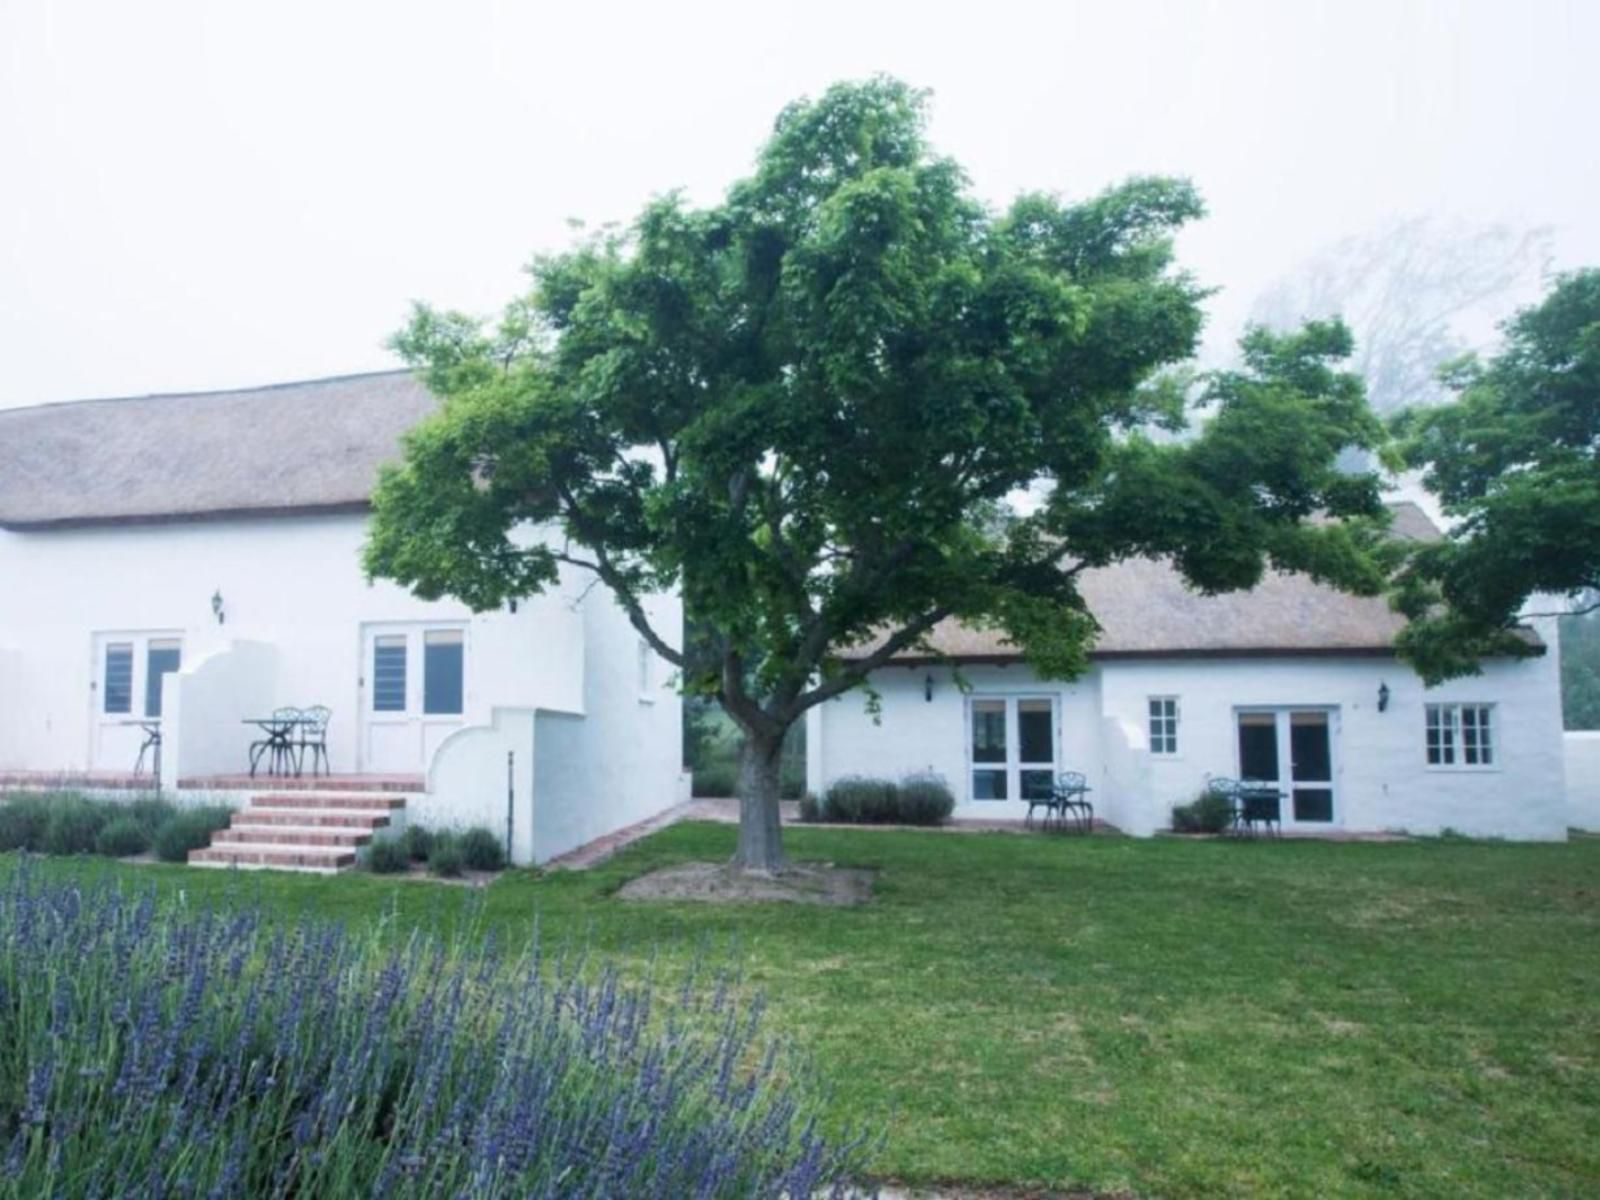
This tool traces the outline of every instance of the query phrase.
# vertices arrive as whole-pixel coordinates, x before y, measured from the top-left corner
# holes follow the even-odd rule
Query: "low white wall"
[[[18,652],[8,647],[0,646],[0,770],[20,768],[23,764],[21,748],[18,744],[21,724],[21,705],[26,692],[22,658]]]
[[[242,773],[248,770],[250,744],[264,736],[259,727],[244,724],[245,720],[269,714],[275,706],[277,679],[277,656],[273,647],[261,642],[235,641],[179,669],[162,680],[163,746],[161,785],[170,793],[181,780],[205,775]]]
[[[1563,742],[1565,759],[1568,809],[1568,821],[1571,827],[1600,833],[1600,731],[1569,731],[1564,734]]]
[[[533,862],[534,834],[532,823],[536,782],[536,717],[532,709],[495,709],[489,725],[467,727],[451,734],[436,752],[429,769],[427,794],[408,800],[405,820],[432,829],[461,829],[482,825],[504,840],[509,802],[512,828],[512,860],[521,866]]]

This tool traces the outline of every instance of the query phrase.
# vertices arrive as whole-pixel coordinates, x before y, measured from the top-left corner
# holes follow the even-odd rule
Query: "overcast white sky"
[[[999,205],[1024,188],[1084,195],[1136,171],[1190,174],[1203,189],[1212,214],[1181,241],[1183,263],[1224,292],[1212,302],[1214,342],[1230,335],[1263,287],[1319,248],[1399,214],[1554,226],[1557,268],[1600,263],[1599,1],[1136,3],[738,3],[288,2],[0,0],[0,407],[82,397],[246,385],[393,366],[383,344],[413,297],[488,313],[518,290],[528,256],[568,242],[567,219],[627,220],[651,194],[678,186],[707,201],[745,171],[780,106],[837,80],[886,70],[934,91],[933,140],[966,165],[981,196]]]

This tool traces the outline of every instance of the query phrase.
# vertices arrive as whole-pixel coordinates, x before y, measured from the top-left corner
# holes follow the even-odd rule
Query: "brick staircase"
[[[372,840],[378,830],[386,828],[405,806],[406,796],[384,791],[345,791],[322,793],[303,791],[256,795],[235,813],[229,826],[215,834],[209,847],[191,852],[187,861],[194,866],[265,868],[333,874],[356,865],[358,849]]]

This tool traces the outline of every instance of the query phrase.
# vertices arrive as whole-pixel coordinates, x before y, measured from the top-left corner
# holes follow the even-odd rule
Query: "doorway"
[[[1284,828],[1325,829],[1337,825],[1334,749],[1338,710],[1331,708],[1256,708],[1236,710],[1239,779],[1273,784],[1285,795],[1281,816]]]

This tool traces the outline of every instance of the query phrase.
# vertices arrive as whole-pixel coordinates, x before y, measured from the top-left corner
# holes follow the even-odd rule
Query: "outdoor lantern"
[[[213,595],[210,602],[212,611],[219,625],[225,623],[225,619],[224,600],[219,588]]]
[[[925,679],[925,701],[931,702],[933,698],[934,679],[930,672]]]
[[[1390,697],[1390,689],[1386,683],[1380,683],[1377,707],[1380,713],[1386,711]]]

